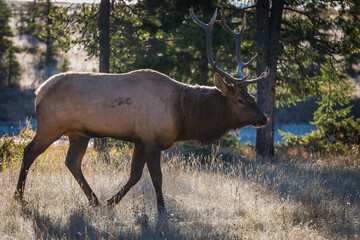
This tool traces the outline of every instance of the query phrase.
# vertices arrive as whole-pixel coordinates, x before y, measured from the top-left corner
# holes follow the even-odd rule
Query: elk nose
[[[267,124],[268,120],[268,119],[264,114],[263,117],[257,122],[253,125],[254,127],[259,128],[263,127]]]
[[[268,123],[268,119],[266,115],[264,115],[262,121],[263,125],[266,125]]]

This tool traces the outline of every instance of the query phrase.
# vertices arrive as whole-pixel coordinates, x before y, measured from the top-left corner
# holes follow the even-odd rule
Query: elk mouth
[[[257,124],[253,125],[253,126],[258,129],[259,128],[261,128],[265,126],[267,124]]]

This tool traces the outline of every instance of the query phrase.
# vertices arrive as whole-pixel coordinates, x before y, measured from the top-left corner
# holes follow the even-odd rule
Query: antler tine
[[[212,57],[211,51],[212,41],[212,29],[214,24],[216,20],[217,13],[217,9],[216,8],[212,18],[208,24],[206,24],[202,22],[196,17],[192,7],[191,6],[190,13],[190,14],[194,22],[205,30],[206,38],[206,50],[208,61],[214,70],[216,72],[226,79],[226,81],[230,83],[234,83],[238,80],[242,80],[240,79],[236,79],[217,66],[218,61],[218,57],[219,55],[217,53],[217,58],[215,62],[214,61]]]
[[[194,22],[205,30],[206,38],[206,50],[208,61],[214,70],[216,72],[222,76],[230,84],[247,85],[259,81],[264,78],[268,76],[268,69],[265,70],[258,78],[250,80],[246,80],[249,75],[245,77],[242,72],[242,69],[252,63],[255,59],[256,55],[248,62],[245,65],[241,60],[241,50],[240,52],[241,44],[241,40],[245,27],[246,20],[246,16],[244,14],[244,20],[240,32],[236,33],[230,29],[226,23],[225,18],[224,11],[222,11],[222,17],[220,21],[216,20],[217,12],[216,8],[212,18],[208,24],[201,22],[196,16],[193,10],[193,7],[190,8],[190,14]],[[238,63],[238,73],[241,78],[236,78],[232,76],[217,66],[219,58],[220,50],[217,52],[215,61],[213,60],[211,52],[212,40],[212,32],[213,26],[215,22],[219,23],[228,33],[236,39],[236,52]]]
[[[242,26],[239,33],[237,34],[236,39],[236,54],[237,58],[238,66],[237,72],[239,76],[245,80],[244,75],[242,71],[244,68],[249,66],[255,59],[257,55],[257,54],[250,59],[247,63],[243,63],[241,57],[241,47],[242,37],[245,31],[246,27],[246,13],[244,13],[243,17]]]
[[[205,30],[206,38],[206,50],[208,61],[213,68],[217,67],[216,66],[214,63],[211,52],[212,40],[212,31],[214,23],[216,19],[217,14],[217,10],[216,8],[213,16],[209,23],[207,24],[204,23],[197,18],[193,10],[193,7],[191,7],[190,14],[194,22]]]
[[[240,42],[242,39],[242,37],[244,32],[246,28],[246,11],[243,16],[243,19],[242,26],[239,33],[240,37]]]
[[[263,73],[257,78],[249,80],[245,80],[245,78],[243,81],[236,83],[243,86],[246,86],[250,84],[256,83],[264,79],[269,76],[270,72],[270,69],[267,67],[266,67]],[[246,77],[247,78],[249,75]]]
[[[219,49],[216,54],[216,58],[215,61],[214,66],[217,66],[218,60],[219,62],[220,49]]]
[[[225,18],[224,10],[222,10],[221,19],[216,21],[219,25],[220,24],[229,35],[235,38],[236,42],[236,53],[238,65],[237,73],[241,78],[241,80],[245,80],[248,76],[245,77],[243,73],[242,72],[243,68],[248,67],[255,59],[257,55],[256,55],[250,59],[247,63],[243,63],[241,57],[241,47],[242,37],[246,27],[246,13],[244,13],[242,25],[241,29],[239,33],[236,33],[232,30],[230,28],[227,24]]]
[[[193,10],[193,7],[191,7],[190,12],[190,14],[193,20],[196,24],[200,26],[206,31],[208,29],[212,30],[213,23],[215,22],[217,14],[217,7],[215,10],[214,14],[212,18],[208,24],[206,24],[198,19],[195,14]]]
[[[227,33],[233,37],[236,38],[238,34],[236,33],[232,30],[230,28],[227,24],[225,18],[225,14],[223,9],[221,15],[221,20],[216,20],[216,24],[217,23],[222,26]]]

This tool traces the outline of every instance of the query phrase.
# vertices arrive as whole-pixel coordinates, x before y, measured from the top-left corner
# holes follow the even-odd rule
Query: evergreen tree
[[[56,57],[57,47],[54,43],[56,38],[58,38],[57,34],[60,33],[53,31],[53,20],[50,16],[52,11],[57,8],[57,7],[52,4],[51,0],[34,0],[33,2],[27,3],[22,4],[19,14],[20,21],[19,28],[20,33],[34,36],[41,42],[45,43],[46,48],[44,53],[42,53],[41,58],[37,67],[40,69],[46,69],[45,78],[51,75],[51,73],[46,67],[56,64],[55,55]]]
[[[331,60],[338,62],[333,72],[337,74],[339,69],[350,65],[350,61],[356,62],[359,57],[359,48],[360,38],[357,18],[359,6],[356,0],[343,1],[307,0],[259,0],[235,2],[231,1],[173,1],[167,0],[157,1],[143,0],[130,5],[122,1],[112,3],[110,15],[110,72],[126,72],[141,68],[151,68],[163,72],[180,81],[187,82],[193,81],[203,84],[209,84],[208,79],[213,74],[208,65],[205,53],[205,39],[203,31],[194,24],[189,16],[189,10],[192,5],[198,17],[206,22],[212,15],[216,7],[224,9],[228,24],[233,30],[240,25],[239,21],[246,10],[247,14],[247,27],[242,44],[243,59],[253,56],[257,52],[257,68],[258,75],[268,65],[272,74],[258,86],[258,102],[270,119],[270,123],[264,128],[258,131],[257,148],[259,156],[271,157],[274,153],[273,137],[274,131],[274,106],[281,104],[289,104],[311,96],[320,97],[324,94],[321,90],[326,82],[318,80],[322,77],[321,70]],[[95,4],[89,5],[78,5],[74,14],[69,14],[64,10],[58,9],[53,18],[57,20],[58,31],[65,31],[67,25],[71,25],[72,29],[62,36],[73,36],[80,33],[81,37],[74,40],[67,37],[60,39],[63,47],[68,48],[71,43],[78,43],[84,46],[90,56],[100,57],[99,40],[100,36],[97,21],[99,6]],[[220,48],[222,53],[219,64],[228,72],[235,70],[235,44],[233,39],[229,38],[223,29],[216,24],[214,28],[213,52]],[[67,24],[71,20],[75,24]]]
[[[256,38],[259,55],[257,65],[258,75],[266,65],[270,67],[271,73],[268,79],[258,84],[258,103],[270,120],[266,127],[258,129],[256,146],[259,156],[270,157],[274,155],[273,137],[274,133],[274,108],[277,103],[291,103],[303,98],[320,95],[321,82],[315,80],[310,76],[315,74],[331,59],[335,59],[343,64],[345,57],[349,55],[354,56],[358,53],[359,37],[359,31],[356,31],[356,23],[350,16],[356,13],[349,9],[359,9],[359,5],[356,0],[352,1],[325,1],[321,0],[313,1],[279,0],[275,1],[265,0],[250,1],[249,9],[255,8],[256,20]],[[337,36],[340,32],[341,37]]]
[[[20,64],[17,60],[15,53],[19,53],[20,49],[18,47],[10,46],[5,53],[3,60],[3,71],[4,77],[7,81],[7,86],[18,86],[18,81],[17,83],[18,78],[21,74],[21,68]]]
[[[4,80],[3,63],[3,58],[4,54],[9,47],[11,46],[11,41],[7,38],[12,36],[9,25],[8,25],[11,14],[10,10],[7,6],[5,2],[2,0],[0,0],[0,86],[5,84],[4,83],[5,79]]]
[[[13,83],[20,74],[21,69],[19,64],[16,58],[15,53],[20,51],[20,48],[13,47],[13,43],[9,38],[13,36],[9,24],[9,20],[11,16],[11,12],[6,3],[2,0],[0,0],[0,86],[7,84],[9,86]]]

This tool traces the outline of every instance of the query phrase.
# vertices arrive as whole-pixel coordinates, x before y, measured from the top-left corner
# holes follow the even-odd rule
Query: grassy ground
[[[89,206],[86,198],[79,186],[64,165],[67,143],[57,143],[38,158],[30,170],[26,187],[25,198],[29,204],[23,208],[13,199],[20,163],[17,159],[7,163],[0,173],[0,239],[349,239],[359,239],[360,231],[360,202],[359,197],[360,169],[358,163],[358,155],[325,157],[305,155],[295,151],[282,154],[273,162],[255,160],[251,151],[246,149],[224,163],[221,155],[213,153],[207,158],[179,154],[172,151],[163,154],[162,161],[165,201],[167,205],[167,219],[157,219],[156,199],[147,168],[141,180],[115,208],[102,207],[94,208]],[[84,175],[103,203],[117,192],[127,179],[129,170],[130,149],[120,152],[113,150],[110,155],[114,164],[107,164],[96,160],[96,155],[93,150],[88,150],[83,162]]]

